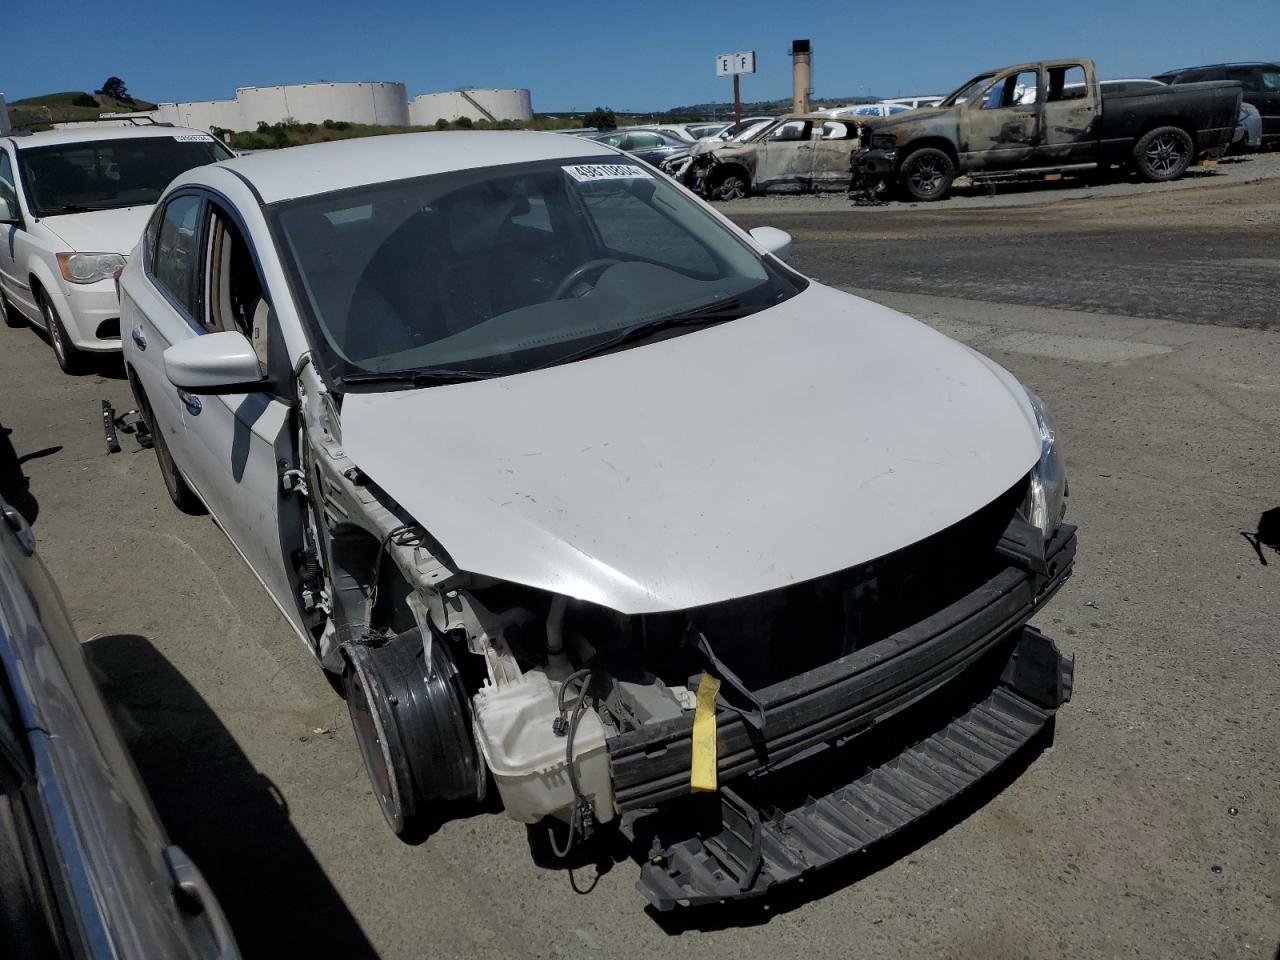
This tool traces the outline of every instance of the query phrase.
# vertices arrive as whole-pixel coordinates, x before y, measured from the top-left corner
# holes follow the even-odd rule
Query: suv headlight
[[[88,284],[111,278],[116,270],[126,266],[126,256],[112,253],[58,253],[57,259],[63,278],[71,283]]]
[[[1022,510],[1023,518],[1041,530],[1046,540],[1051,537],[1064,516],[1067,483],[1060,445],[1057,440],[1056,427],[1043,401],[1032,391],[1026,390],[1035,414],[1042,442],[1040,459],[1031,471],[1030,482]]]

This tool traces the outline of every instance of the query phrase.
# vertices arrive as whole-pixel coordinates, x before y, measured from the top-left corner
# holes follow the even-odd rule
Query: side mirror
[[[249,340],[237,330],[201,335],[174,345],[164,351],[163,359],[166,376],[176,387],[194,394],[202,394],[248,392],[266,385],[255,351]]]
[[[792,238],[790,234],[783,230],[767,226],[753,228],[749,232],[752,238],[769,253],[781,260],[785,261],[789,258]]]
[[[0,224],[15,224],[20,222],[20,215],[15,203],[13,206],[8,199],[0,196]]]

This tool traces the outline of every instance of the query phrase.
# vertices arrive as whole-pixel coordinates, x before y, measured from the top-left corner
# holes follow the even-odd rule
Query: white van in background
[[[119,301],[113,278],[137,242],[155,202],[172,179],[191,168],[230,158],[233,153],[209,134],[191,129],[151,125],[68,130],[0,138],[0,313],[10,327],[30,322],[45,331],[62,371],[75,372],[86,353],[120,350]]]

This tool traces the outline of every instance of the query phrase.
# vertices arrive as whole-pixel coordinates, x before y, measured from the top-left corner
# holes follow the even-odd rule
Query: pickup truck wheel
[[[468,697],[444,638],[433,637],[431,669],[425,665],[426,654],[420,630],[412,629],[378,646],[351,643],[343,648],[347,661],[344,683],[352,726],[378,803],[391,830],[406,841],[417,837],[434,801],[483,799],[487,786],[487,770],[473,737]]]
[[[1194,145],[1190,136],[1180,127],[1167,126],[1153,129],[1140,138],[1134,149],[1135,164],[1141,177],[1148,182],[1163,182],[1180,178],[1193,160]]]
[[[41,291],[38,295],[38,301],[48,338],[60,368],[65,373],[71,375],[78,374],[84,365],[84,355],[71,342],[61,321],[45,294]]]
[[[2,291],[0,291],[0,318],[2,316],[6,327],[17,329],[26,325],[26,319],[11,305]]]
[[[899,179],[903,191],[912,199],[923,202],[938,201],[946,196],[955,177],[955,165],[948,154],[937,148],[924,147],[910,153],[901,163]]]

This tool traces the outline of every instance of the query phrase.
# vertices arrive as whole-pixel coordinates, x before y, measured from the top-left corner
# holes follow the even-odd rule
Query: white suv
[[[229,158],[233,154],[209,134],[185,128],[149,126],[101,129],[76,129],[0,139],[0,313],[10,327],[29,321],[44,329],[63,372],[75,372],[84,353],[120,350],[119,303],[113,277],[135,245],[158,197],[173,178],[194,167]]]

